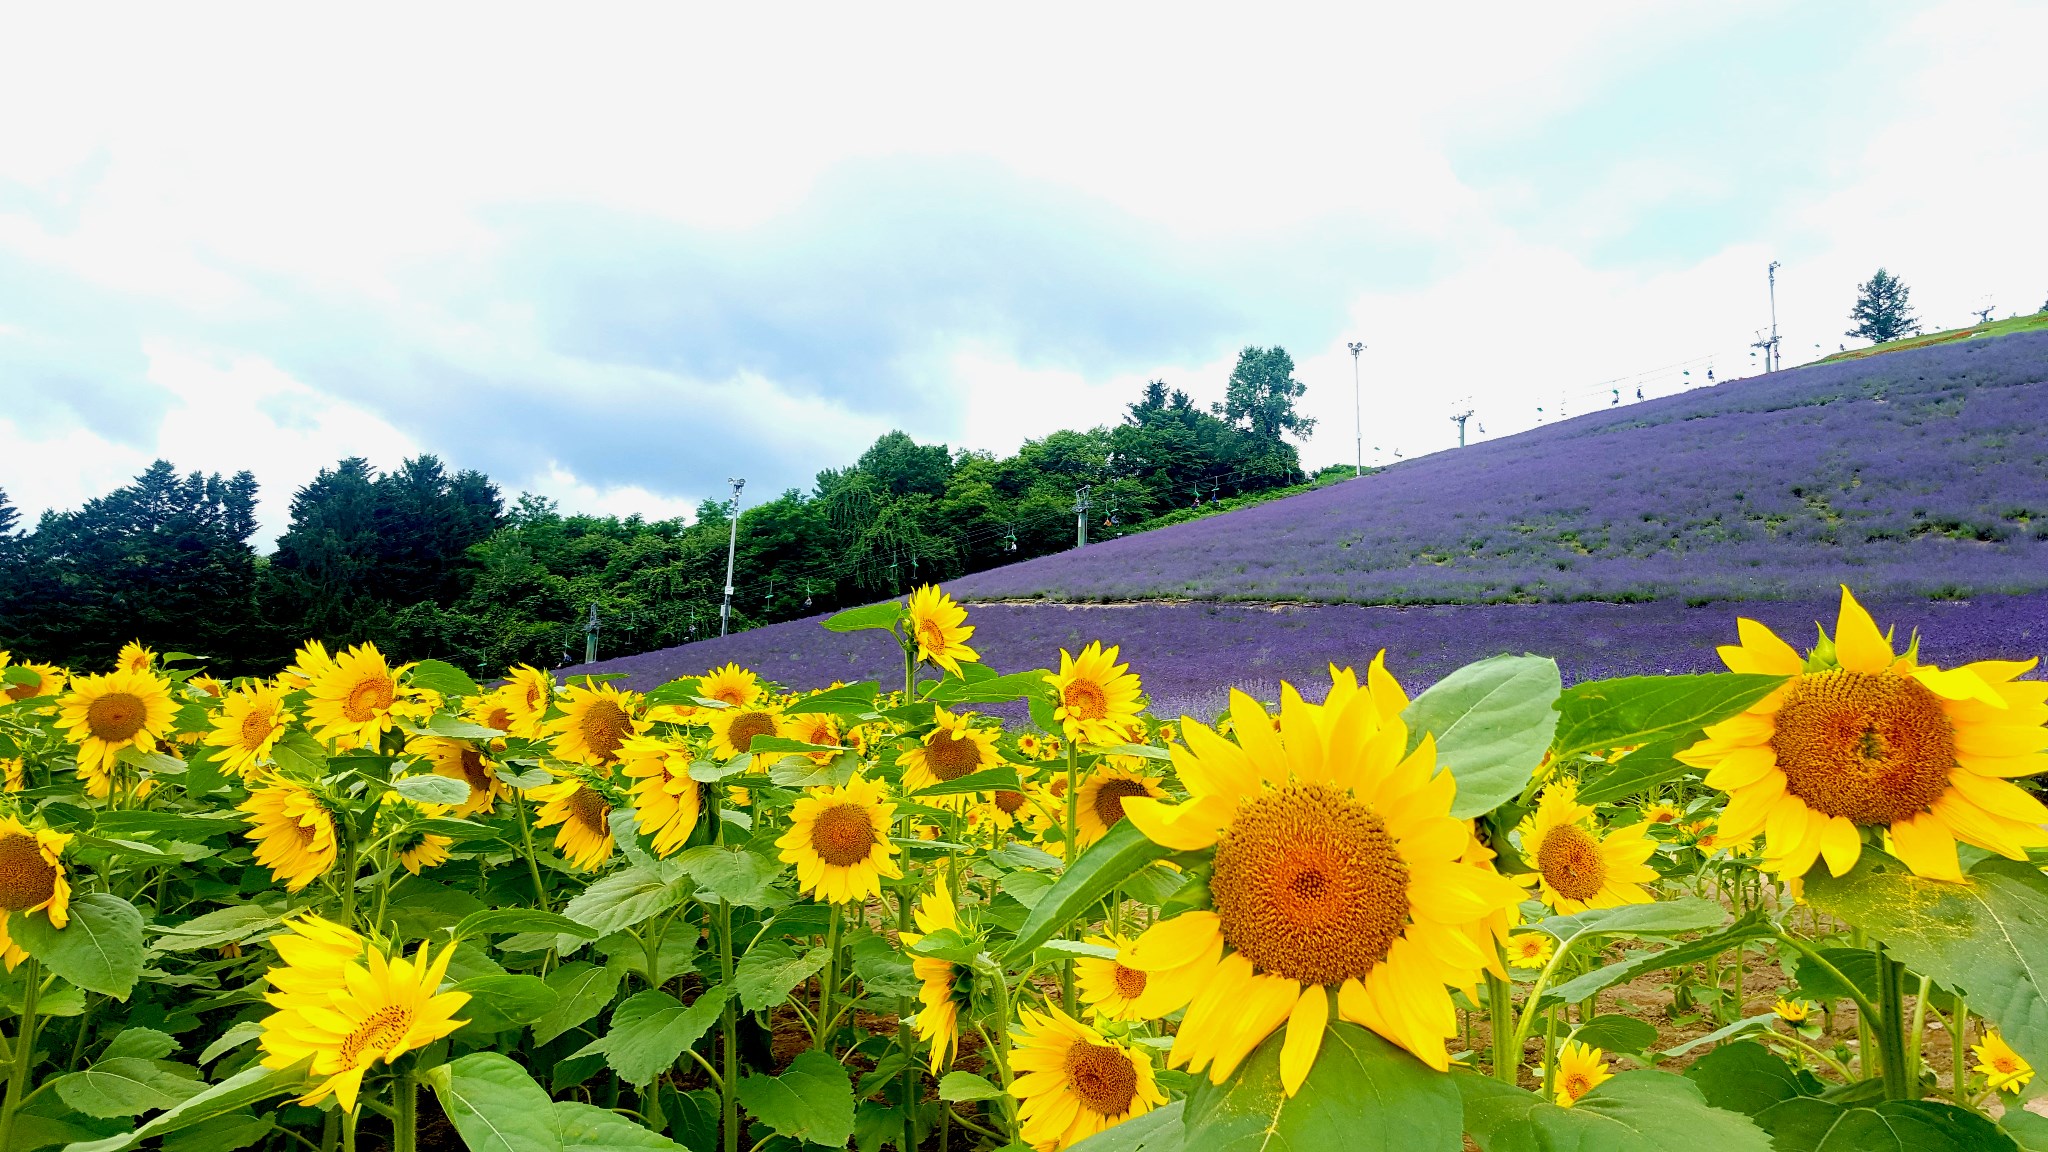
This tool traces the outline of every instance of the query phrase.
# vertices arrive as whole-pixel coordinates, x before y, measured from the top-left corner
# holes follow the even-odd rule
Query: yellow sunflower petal
[[[1302,991],[1289,1016],[1280,1057],[1280,1069],[1284,1093],[1291,1098],[1296,1094],[1305,1080],[1318,1054],[1329,1016],[1329,993],[1322,985],[1309,985]]]
[[[1836,656],[1841,666],[1849,671],[1870,674],[1884,673],[1895,659],[1892,647],[1867,611],[1857,602],[1847,586],[1843,584],[1841,602],[1834,639]]]
[[[1930,811],[1891,825],[1892,852],[1916,874],[1924,878],[1958,882],[1962,879],[1955,839],[1940,817]]]

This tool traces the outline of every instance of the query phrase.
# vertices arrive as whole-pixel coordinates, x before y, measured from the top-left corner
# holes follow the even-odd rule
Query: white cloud
[[[278,528],[291,490],[345,453],[386,464],[431,449],[462,467],[512,443],[521,467],[491,466],[501,483],[551,494],[573,510],[671,515],[724,493],[702,476],[749,475],[755,492],[849,460],[895,421],[926,439],[1003,451],[1053,430],[1111,421],[1154,375],[1207,400],[1219,396],[1235,344],[1286,342],[1323,428],[1303,452],[1310,464],[1351,459],[1350,339],[1366,340],[1367,445],[1412,453],[1452,443],[1449,402],[1469,394],[1492,436],[1529,424],[1538,405],[1598,403],[1594,383],[1712,354],[1723,378],[1747,371],[1750,332],[1767,322],[1763,264],[1782,259],[1779,306],[1789,361],[1836,346],[1853,285],[1882,262],[1906,277],[1930,322],[1956,324],[1988,293],[2003,311],[2033,309],[2048,292],[2048,232],[2034,204],[2048,171],[2048,76],[2033,60],[2048,32],[2040,7],[1943,5],[1895,22],[1863,56],[1814,45],[1813,69],[1842,68],[1841,85],[1883,83],[1885,98],[1843,110],[1782,109],[1783,132],[1810,135],[1819,175],[1783,188],[1749,186],[1714,152],[1636,154],[1629,139],[1594,140],[1568,194],[1511,173],[1478,187],[1459,162],[1557,126],[1731,29],[1769,37],[1795,10],[1766,3],[1708,7],[1619,3],[1575,8],[1280,5],[1234,7],[1056,5],[1018,12],[939,5],[891,9],[375,7],[337,17],[278,7],[131,10],[113,32],[101,14],[50,7],[15,14],[0,45],[0,106],[37,111],[0,120],[0,262],[85,283],[124,306],[105,339],[147,350],[149,383],[171,396],[152,437],[0,417],[0,484],[25,509],[75,506],[165,455],[182,468],[258,471],[266,534]],[[754,364],[703,372],[559,345],[534,301],[500,293],[509,213],[556,206],[614,210],[749,242],[801,269],[806,255],[773,248],[819,186],[850,166],[971,158],[1165,232],[1191,278],[1255,252],[1355,257],[1355,276],[1303,268],[1298,320],[1266,308],[1288,268],[1244,285],[1175,363],[1064,361],[933,318],[927,330],[880,313],[872,329],[907,346],[863,353],[900,369],[898,417]],[[249,333],[377,341],[348,351],[408,382],[423,363],[443,368],[447,395],[377,396],[292,363]],[[1699,218],[1681,256],[1645,254],[1644,219],[1690,197],[1738,205],[1734,217]],[[619,422],[634,444],[595,464],[558,449],[566,411]],[[871,269],[878,297],[899,271],[882,252]],[[1018,281],[997,302],[1070,287]],[[674,439],[673,462],[645,444],[654,433]],[[766,323],[725,340],[784,338]],[[816,282],[858,297],[859,276]]]

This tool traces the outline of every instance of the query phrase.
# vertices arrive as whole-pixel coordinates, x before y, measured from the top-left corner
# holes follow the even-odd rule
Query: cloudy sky
[[[354,453],[385,467],[422,450],[579,510],[673,516],[745,475],[750,496],[804,485],[894,426],[929,441],[1004,451],[1051,430],[1111,421],[1151,376],[1215,400],[1238,347],[1279,342],[1294,353],[1320,428],[1303,450],[1311,465],[1353,458],[1350,340],[1364,340],[1365,453],[1416,455],[1453,442],[1448,412],[1466,396],[1491,437],[1634,391],[1747,374],[1773,259],[1787,362],[1836,349],[1856,283],[1881,264],[1904,277],[1931,328],[2041,307],[2047,297],[2048,7],[1976,3],[1944,6],[1722,3],[1707,5],[1232,6],[739,6],[701,17],[674,6],[244,8],[136,7],[123,17],[14,9],[0,28],[0,485],[25,512],[76,506],[164,457],[185,469],[255,471],[264,486],[265,540],[283,525],[291,492],[324,464]]]

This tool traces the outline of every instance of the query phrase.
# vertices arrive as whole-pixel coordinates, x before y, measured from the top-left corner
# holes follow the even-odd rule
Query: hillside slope
[[[1179,598],[1373,604],[1668,599],[1687,601],[1814,598],[1845,578],[1875,595],[1946,596],[2048,589],[2048,332],[2033,332],[1802,368],[1592,414],[1511,437],[1400,464],[1374,475],[1264,505],[964,577],[948,585],[963,600],[1119,601]]]

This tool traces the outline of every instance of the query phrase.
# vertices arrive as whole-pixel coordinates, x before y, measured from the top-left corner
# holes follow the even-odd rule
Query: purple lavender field
[[[1758,617],[1798,645],[1812,642],[1815,620],[1833,621],[1839,583],[1850,583],[1883,623],[1923,634],[1923,655],[1944,665],[1982,658],[2048,657],[2048,332],[1916,350],[1784,372],[1609,411],[1466,449],[1445,452],[1304,495],[966,577],[948,586],[970,608],[982,659],[1001,672],[1048,665],[1093,639],[1122,645],[1162,713],[1214,714],[1232,686],[1271,698],[1279,680],[1322,684],[1328,662],[1362,664],[1383,647],[1402,680],[1417,688],[1470,661],[1507,651],[1555,656],[1569,681],[1638,673],[1718,670],[1714,645],[1734,641],[1736,615]],[[901,675],[898,653],[878,634],[833,635],[810,619],[589,666],[627,674],[639,689],[733,660],[794,688]]]
[[[1076,650],[1092,639],[1118,645],[1142,677],[1157,712],[1208,717],[1218,711],[1232,686],[1272,699],[1279,681],[1327,685],[1327,663],[1363,665],[1382,647],[1401,681],[1415,691],[1465,663],[1504,652],[1534,652],[1558,658],[1567,682],[1641,673],[1720,671],[1714,645],[1734,642],[1737,615],[1757,617],[1795,644],[1811,644],[1817,619],[1833,625],[1836,601],[1828,596],[1805,600],[1689,608],[1677,603],[1393,606],[1160,603],[1112,605],[992,604],[972,607],[973,644],[988,665],[1002,672],[1058,665],[1058,649]],[[795,689],[868,678],[901,684],[901,657],[890,638],[879,633],[830,633],[815,619],[781,623],[736,635],[567,670],[628,673],[630,687],[643,689],[732,660]],[[1946,665],[1982,658],[2048,657],[2048,592],[1960,601],[1865,601],[1883,625],[1895,626],[1901,639],[1918,628],[1924,658]]]
[[[962,600],[1036,599],[1103,601],[1179,598],[1383,604],[1652,599],[1739,600],[1816,597],[1844,580],[1870,594],[1928,596],[2048,589],[2048,333],[2034,333],[1797,369],[1589,415],[1519,435],[1398,464],[1381,473],[1285,500],[967,576],[948,586]]]

